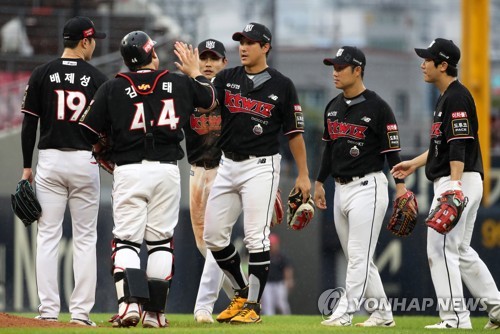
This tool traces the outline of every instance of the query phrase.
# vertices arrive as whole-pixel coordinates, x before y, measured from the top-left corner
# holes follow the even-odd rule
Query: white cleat
[[[165,317],[164,313],[156,312],[144,311],[142,320],[143,328],[162,328],[167,327],[170,325]]]
[[[334,313],[327,319],[322,321],[321,324],[326,326],[341,327],[351,326],[352,324],[352,316],[346,313],[339,315]]]
[[[500,328],[500,322],[493,321],[490,319],[486,325],[485,324],[484,329],[489,330],[495,330]]]
[[[51,322],[57,322],[58,320],[58,318],[56,317],[46,317],[39,315],[34,318],[37,320],[39,320]]]
[[[438,323],[433,325],[429,325],[425,326],[425,329],[452,329],[456,328],[465,329],[472,329],[472,326],[470,322],[464,325],[459,326],[453,325],[445,321],[442,321]]]
[[[355,326],[360,327],[395,327],[395,323],[393,319],[383,319],[375,317],[371,317],[364,321],[365,322],[355,324]]]
[[[72,324],[76,324],[86,326],[95,327],[97,326],[96,323],[89,319],[83,319],[75,318],[71,318],[70,323]]]
[[[194,315],[194,318],[197,323],[214,323],[214,320],[211,313],[206,310],[202,309],[201,310],[197,310]]]

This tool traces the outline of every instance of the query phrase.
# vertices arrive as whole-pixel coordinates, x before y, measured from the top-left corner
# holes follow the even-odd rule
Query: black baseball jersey
[[[188,162],[191,164],[202,161],[213,161],[220,160],[221,155],[221,151],[217,144],[221,131],[221,119],[220,106],[208,113],[196,110],[191,115],[188,123],[184,130],[186,139],[186,149]]]
[[[223,70],[218,73],[214,82],[221,108],[222,122],[222,129],[219,145],[223,151],[250,155],[263,156],[273,155],[279,153],[279,143],[277,134],[282,130],[285,135],[304,131],[304,118],[293,82],[275,69],[269,68],[258,74],[259,78],[257,85],[250,79],[243,66]]]
[[[40,121],[40,136],[38,149],[56,149],[67,148],[81,150],[91,150],[91,145],[84,140],[77,122],[86,109],[97,90],[107,79],[103,73],[82,59],[73,59],[59,58],[36,68],[32,73],[26,88],[22,104],[22,112],[38,117]]]
[[[394,115],[389,105],[373,91],[367,89],[355,98],[345,99],[342,93],[337,96],[327,104],[324,116],[324,132],[323,141],[332,141],[331,157],[329,163],[331,167],[331,176],[336,177],[363,176],[371,172],[381,171],[384,167],[385,153],[400,151],[400,141],[397,123]]]
[[[474,99],[466,87],[457,80],[450,84],[446,91],[440,96],[436,104],[430,136],[431,138],[425,170],[427,178],[432,181],[440,177],[451,175],[449,155],[449,143],[454,140],[466,140],[466,151],[464,165],[464,172],[477,172],[484,176],[481,153],[478,135],[478,127],[479,127]]]
[[[184,139],[182,129],[189,120],[189,116],[196,107],[210,108],[215,100],[215,92],[209,80],[202,76],[197,77],[196,80],[181,74],[171,73],[166,70],[144,70],[136,72],[121,73],[100,87],[88,109],[81,118],[80,123],[97,134],[110,131],[113,144],[112,160],[119,165],[129,163],[138,162],[144,159],[156,161],[169,161],[183,159],[184,153],[179,143]],[[146,136],[147,132],[153,136]]]

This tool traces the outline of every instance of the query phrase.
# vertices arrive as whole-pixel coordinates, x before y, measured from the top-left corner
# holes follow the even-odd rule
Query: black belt
[[[150,162],[154,163],[155,162],[162,164],[168,164],[177,165],[177,160],[166,160],[168,161],[162,160],[158,161],[154,160],[141,160],[143,161],[127,162],[121,162],[116,164],[119,166],[120,166],[132,164],[141,164]]]
[[[254,158],[258,156],[250,155],[246,155],[233,152],[224,152],[224,156],[236,162],[239,162],[247,160],[251,158]]]
[[[211,169],[218,167],[219,165],[220,160],[218,159],[216,160],[202,160],[194,162],[194,165],[198,167],[203,167],[208,170]]]
[[[356,180],[358,180],[363,177],[365,176],[363,175],[359,176],[343,177],[334,177],[334,180],[342,185],[344,185]]]

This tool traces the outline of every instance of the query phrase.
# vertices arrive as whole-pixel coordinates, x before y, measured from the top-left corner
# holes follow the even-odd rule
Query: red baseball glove
[[[432,210],[426,220],[426,225],[431,228],[442,234],[446,234],[454,228],[460,219],[462,213],[468,202],[468,198],[464,196],[463,192],[460,190],[448,190],[440,195],[438,199],[439,204]]]

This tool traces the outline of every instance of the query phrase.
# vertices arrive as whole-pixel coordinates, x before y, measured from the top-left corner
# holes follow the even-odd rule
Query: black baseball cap
[[[210,52],[214,54],[218,57],[221,58],[225,58],[226,56],[226,51],[223,43],[217,40],[213,39],[208,39],[203,41],[198,45],[199,55],[201,56],[202,54]]]
[[[458,63],[460,59],[461,55],[460,49],[454,44],[452,40],[449,40],[441,38],[436,38],[429,46],[427,49],[414,48],[416,53],[419,57],[426,59],[440,60],[445,61],[453,67],[457,67]]]
[[[270,31],[267,27],[262,24],[252,22],[246,25],[242,32],[235,32],[232,36],[233,41],[240,41],[244,37],[252,41],[257,42],[262,42],[271,44],[272,39],[272,35]]]
[[[366,58],[364,54],[361,50],[356,47],[350,46],[342,46],[337,52],[335,58],[325,58],[322,62],[326,65],[349,65],[360,66],[364,68],[366,64]]]
[[[106,36],[106,34],[102,32],[97,32],[95,28],[94,23],[87,17],[77,16],[70,19],[65,23],[63,31],[63,36],[64,40],[79,40],[92,37],[98,39],[104,39]]]

